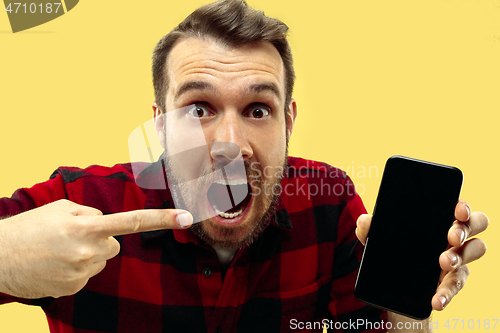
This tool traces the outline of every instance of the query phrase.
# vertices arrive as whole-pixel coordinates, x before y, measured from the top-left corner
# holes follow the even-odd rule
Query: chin
[[[260,219],[256,219],[247,206],[247,210],[242,214],[236,218],[228,219],[219,216],[215,216],[209,219],[196,224],[190,229],[209,245],[214,246],[228,248],[240,248],[246,245],[250,245],[258,236],[262,232],[263,228],[260,225]]]
[[[255,196],[247,206],[245,214],[238,220],[232,223],[228,223],[218,217],[214,217],[193,225],[190,229],[193,232],[203,241],[212,247],[233,248],[240,248],[251,245],[262,233],[269,224],[270,218],[274,213],[278,198],[276,197],[266,204],[266,201],[270,198],[263,198],[260,196]]]

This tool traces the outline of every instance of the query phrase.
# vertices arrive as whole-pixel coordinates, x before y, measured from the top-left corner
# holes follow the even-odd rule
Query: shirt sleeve
[[[345,205],[340,215],[339,219],[336,250],[335,248],[333,269],[332,286],[330,295],[331,299],[328,309],[328,332],[386,332],[385,325],[387,319],[387,312],[367,305],[357,300],[354,295],[354,287],[363,251],[363,246],[355,234],[356,224],[357,218],[366,211],[360,196],[356,193],[354,185],[349,177],[347,177],[344,188],[343,198]]]
[[[62,177],[59,173],[54,173],[55,176],[46,182],[37,184],[30,188],[23,188],[15,191],[11,198],[0,198],[0,217],[5,218],[16,215],[21,213],[44,205],[58,200],[67,198]]]
[[[7,218],[21,213],[67,197],[65,192],[64,185],[61,175],[54,173],[55,176],[49,180],[43,183],[37,184],[30,188],[23,188],[15,191],[11,198],[0,198],[0,218]],[[11,302],[18,302],[31,305],[42,305],[44,301],[38,300],[23,299],[0,293],[0,304],[3,304]]]

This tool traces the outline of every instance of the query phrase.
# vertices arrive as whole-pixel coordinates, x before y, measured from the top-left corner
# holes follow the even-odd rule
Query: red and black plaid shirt
[[[354,232],[356,219],[365,209],[350,180],[343,171],[322,163],[290,157],[286,176],[282,182],[282,195],[276,213],[263,233],[252,245],[239,250],[228,268],[223,272],[216,253],[212,248],[202,243],[189,229],[156,231],[116,237],[121,245],[120,254],[107,262],[106,268],[90,280],[83,290],[72,296],[31,300],[24,300],[0,294],[0,303],[15,301],[41,306],[47,315],[51,332],[211,332],[296,332],[303,328],[311,327],[320,332],[321,322],[344,331],[361,331],[386,321],[386,313],[356,301],[353,290],[362,250]],[[68,199],[79,204],[94,207],[107,214],[140,209],[174,207],[169,190],[144,190],[136,185],[130,164],[111,167],[92,166],[86,169],[59,168],[47,182],[16,191],[12,197],[0,199],[0,216],[10,216],[61,199]],[[363,320],[367,325],[352,325]]]

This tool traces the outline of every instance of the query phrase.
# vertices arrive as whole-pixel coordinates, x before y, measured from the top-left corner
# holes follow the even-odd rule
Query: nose
[[[210,148],[212,158],[215,159],[224,158],[231,161],[236,159],[239,155],[240,151],[240,147],[237,145],[232,143],[226,142],[213,142],[210,144],[211,150]]]
[[[244,122],[241,115],[236,112],[228,112],[223,114],[221,119],[215,126],[214,131],[210,145],[210,154],[213,160],[223,160],[225,159],[231,161],[236,159],[239,155],[241,149],[242,159],[248,159],[253,155],[253,151],[249,142]]]

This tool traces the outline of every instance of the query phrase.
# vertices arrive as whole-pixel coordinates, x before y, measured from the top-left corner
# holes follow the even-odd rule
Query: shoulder
[[[340,180],[344,180],[348,179],[347,173],[340,169],[323,162],[315,161],[302,158],[288,156],[288,165],[287,176],[290,178],[297,177],[322,178],[328,178]]]
[[[92,165],[86,168],[70,167],[60,167],[54,171],[50,178],[53,179],[59,176],[63,179],[64,183],[71,183],[79,179],[84,178],[92,177],[103,178],[116,178],[124,180],[134,180],[133,171],[133,165],[130,163],[126,163],[124,164],[117,164],[111,167],[96,165]]]
[[[312,209],[316,215],[338,216],[343,207],[357,196],[354,185],[345,172],[326,163],[293,157],[289,157],[288,162],[288,167],[282,181],[281,192],[282,199],[289,213],[297,213],[301,212],[305,214]],[[336,213],[332,214],[333,209]]]
[[[117,164],[111,167],[97,165],[93,165],[83,169],[75,167],[61,167],[56,170],[51,177],[54,181],[56,180],[61,183],[67,199],[73,202],[98,209],[105,213],[114,213],[144,208],[146,198],[146,194],[136,183],[134,164],[127,163],[125,164]]]
[[[351,195],[353,185],[351,180],[347,174],[342,170],[323,162],[294,157],[289,157],[287,169],[283,181],[283,186],[304,188],[304,191],[307,191],[308,199],[312,196],[317,197],[327,196],[332,197],[343,197]],[[294,195],[300,195],[300,193],[294,193]]]

